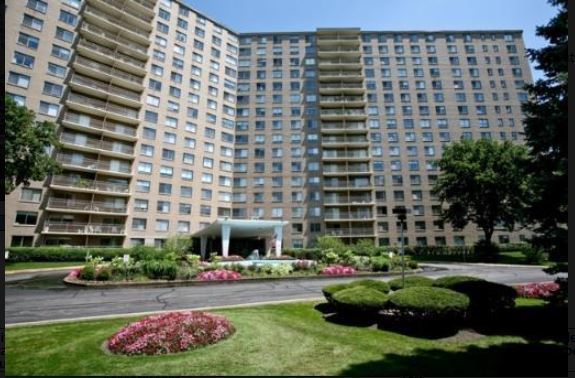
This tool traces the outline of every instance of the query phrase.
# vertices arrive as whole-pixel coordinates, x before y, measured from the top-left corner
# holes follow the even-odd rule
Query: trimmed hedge
[[[333,303],[333,295],[339,291],[349,288],[347,284],[332,284],[334,285],[329,285],[321,289],[324,296],[329,303]]]
[[[434,280],[430,278],[419,276],[409,276],[405,278],[405,288],[417,287],[428,286],[432,286]],[[402,289],[403,282],[401,278],[397,278],[392,280],[388,282],[390,289],[396,291]]]
[[[385,294],[389,293],[390,289],[389,285],[386,282],[382,281],[375,280],[369,279],[364,279],[362,280],[353,281],[347,285],[350,288],[357,287],[359,286],[376,290],[381,292]]]
[[[446,321],[459,320],[463,318],[469,306],[470,302],[469,298],[465,295],[448,289],[433,287],[411,287],[396,291],[390,294],[387,302],[386,309],[390,310],[401,318],[416,320],[427,320]]]
[[[116,257],[121,257],[125,254],[129,254],[130,256],[139,260],[162,257],[164,253],[152,247],[139,247],[131,248],[93,248],[71,247],[13,247],[7,248],[10,252],[9,261],[16,262],[67,262],[84,261],[87,253],[91,254],[94,257],[102,257],[106,260],[110,260]]]
[[[450,285],[450,289],[468,296],[470,300],[469,314],[474,318],[489,318],[506,310],[514,308],[517,295],[517,291],[513,287],[497,283],[484,280],[468,280]]]
[[[295,248],[291,249],[283,249],[282,254],[291,256],[297,259],[309,260],[313,260],[318,261],[322,256],[322,251],[318,248]]]
[[[148,278],[153,279],[160,279],[175,280],[177,276],[178,270],[178,266],[175,261],[167,260],[147,260],[142,262],[142,271]]]
[[[338,312],[349,314],[356,314],[358,315],[376,313],[384,308],[388,298],[387,295],[378,290],[361,286],[357,286],[338,291],[333,295],[332,300]]]
[[[445,288],[453,290],[454,285],[457,285],[461,283],[466,282],[484,281],[483,279],[469,276],[448,276],[444,277],[438,278],[433,282],[432,286],[437,287]]]

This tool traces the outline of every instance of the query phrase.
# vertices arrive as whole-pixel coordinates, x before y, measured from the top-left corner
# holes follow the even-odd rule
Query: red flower
[[[323,269],[320,274],[331,275],[352,275],[356,273],[355,268],[338,265],[332,265]]]
[[[238,273],[233,271],[222,269],[217,269],[219,270],[208,271],[198,274],[197,279],[201,281],[229,280],[236,280],[241,278],[241,275]]]

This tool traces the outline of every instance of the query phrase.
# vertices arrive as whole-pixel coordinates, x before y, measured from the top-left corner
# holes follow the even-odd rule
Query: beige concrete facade
[[[437,174],[430,162],[440,157],[443,145],[464,137],[522,140],[520,103],[525,95],[520,83],[532,81],[520,31],[371,32],[358,29],[320,29],[315,32],[238,34],[177,1],[130,0],[7,1],[5,35],[5,91],[43,118],[58,123],[62,149],[54,153],[65,168],[61,174],[6,195],[5,245],[159,245],[172,234],[192,234],[219,217],[286,220],[291,223],[284,229],[284,247],[312,246],[317,235],[332,234],[350,241],[368,237],[382,245],[397,244],[399,232],[390,209],[401,204],[413,210],[406,223],[408,244],[472,244],[481,235],[473,226],[459,232],[436,224],[438,204],[430,195],[431,182]],[[529,233],[498,231],[494,237],[516,242]]]

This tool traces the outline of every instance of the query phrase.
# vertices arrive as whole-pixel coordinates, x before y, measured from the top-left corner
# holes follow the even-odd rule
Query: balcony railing
[[[112,6],[113,7],[122,12],[125,12],[130,15],[139,19],[144,22],[152,24],[151,23],[154,17],[153,16],[149,16],[137,14],[134,12],[126,12],[126,9],[121,7],[122,3],[121,1],[115,0],[99,0],[101,1]],[[154,5],[150,3],[152,2],[142,0],[138,0],[136,1],[147,8],[149,8],[153,9]]]
[[[324,199],[324,203],[327,204],[340,204],[357,203],[361,204],[362,203],[372,203],[373,201],[372,197],[370,196],[341,196],[339,197],[325,197]]]
[[[360,181],[351,181],[337,180],[339,181],[325,180],[323,186],[326,188],[368,188],[372,186],[373,185],[368,182]]]
[[[367,115],[364,110],[341,109],[340,109],[333,109],[329,110],[322,110],[321,113],[322,116],[365,116]]]
[[[81,29],[89,32],[103,37],[111,41],[111,42],[115,42],[128,47],[139,52],[143,54],[147,54],[147,48],[146,48],[127,39],[119,36],[104,29],[94,25],[89,24],[85,22],[82,25]]]
[[[131,109],[125,107],[89,97],[82,95],[74,93],[69,93],[67,100],[76,103],[87,106],[107,112],[113,113],[119,115],[136,120],[138,119],[138,111]]]
[[[133,25],[126,25],[125,21],[119,18],[115,17],[97,9],[89,5],[85,7],[85,12],[90,13],[114,25],[120,29],[133,33],[145,38],[147,40],[149,37],[149,33],[136,27]]]
[[[358,219],[372,219],[374,215],[370,212],[348,212],[332,213],[326,212],[325,215],[325,219],[331,220],[335,220]]]
[[[319,59],[318,62],[319,65],[354,65],[361,64],[361,60],[359,59]]]
[[[89,169],[92,170],[99,170],[108,171],[127,174],[131,174],[131,168],[130,164],[123,164],[110,161],[105,161],[97,160],[86,158],[78,158],[74,155],[58,154],[57,159],[60,163]]]
[[[91,223],[93,224],[79,223],[68,223],[46,222],[43,229],[43,233],[62,233],[69,234],[67,233],[84,234],[106,234],[123,235],[125,232],[125,225],[115,225],[99,224]]]
[[[114,60],[118,60],[130,65],[143,69],[145,68],[145,63],[139,60],[133,58],[125,54],[118,52],[114,50],[83,39],[82,38],[78,44],[78,47],[83,47],[91,51],[94,51],[106,56],[107,57]]]
[[[318,53],[361,53],[361,51],[357,48],[336,47],[327,47],[325,48],[318,48]]]
[[[320,84],[320,90],[323,89],[364,89],[363,85],[361,84],[346,84],[343,83],[339,84]]]
[[[347,137],[349,138],[343,137],[325,137],[322,139],[322,143],[327,144],[334,143],[332,144],[341,143],[368,143],[368,139],[366,138],[355,138]]]
[[[371,171],[370,170],[369,166],[341,166],[337,165],[337,166],[324,165],[323,170],[324,173],[344,173],[348,172],[357,173],[368,173]]]
[[[82,189],[98,191],[99,192],[105,192],[121,194],[129,194],[129,185],[125,184],[110,183],[110,182],[91,180],[79,179],[72,177],[57,175],[59,176],[53,176],[51,184],[55,186],[59,186]]]
[[[375,235],[375,232],[373,228],[340,228],[336,229],[326,229],[326,235],[337,236],[345,236],[352,237],[360,235]]]
[[[80,138],[75,134],[69,134],[65,133],[61,135],[60,140],[63,142],[75,145],[80,146],[103,150],[120,153],[122,154],[133,155],[134,149],[132,146],[119,143],[115,143],[107,141],[100,140],[92,138]]]
[[[361,122],[357,123],[348,122],[344,123],[332,123],[324,122],[320,125],[322,129],[337,130],[366,130],[367,128],[366,124]]]
[[[77,84],[85,86],[102,91],[121,97],[132,100],[136,101],[140,101],[140,96],[138,93],[130,91],[114,85],[109,84],[80,75],[74,74],[71,79],[71,82]]]
[[[135,2],[143,6],[152,10],[153,10],[155,6],[155,2],[154,1],[146,0],[132,0]]]
[[[121,206],[113,205],[108,203],[91,201],[73,200],[54,198],[49,198],[47,206],[48,208],[63,209],[74,211],[82,211],[93,212],[100,213],[98,212],[107,213],[123,214],[127,213],[127,209],[126,205]]]
[[[325,158],[369,158],[369,155],[367,151],[355,152],[347,151],[349,152],[339,151],[324,151],[322,155],[324,159]]]
[[[91,68],[98,71],[120,79],[134,83],[134,84],[143,85],[143,78],[135,75],[130,74],[125,72],[111,67],[104,64],[98,63],[80,56],[77,56],[75,63],[87,67]]]
[[[341,103],[360,102],[365,102],[365,98],[361,96],[321,96],[320,99],[320,103]]]
[[[136,128],[126,126],[121,124],[104,121],[91,117],[84,115],[80,116],[79,114],[70,112],[66,112],[64,116],[64,121],[95,129],[99,129],[126,136],[132,137],[136,137]],[[84,122],[87,118],[88,122]]]
[[[320,71],[318,76],[319,76],[320,80],[322,76],[328,76],[347,77],[361,76],[363,75],[361,71],[354,72],[346,71],[337,71],[331,70],[333,71]]]

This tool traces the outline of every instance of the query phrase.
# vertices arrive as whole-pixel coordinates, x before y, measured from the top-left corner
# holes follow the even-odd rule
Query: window
[[[156,219],[155,231],[158,232],[167,232],[169,229],[169,220]]]
[[[65,29],[58,27],[57,26],[56,33],[56,38],[62,40],[66,42],[72,42],[74,38],[74,33]]]
[[[35,11],[41,12],[42,13],[46,13],[48,5],[45,1],[37,0],[28,0],[27,4],[27,8],[29,8]]]
[[[42,195],[42,189],[22,188],[21,191],[20,201],[23,202],[29,202],[40,203]]]
[[[24,25],[32,29],[39,31],[41,31],[43,27],[43,21],[35,17],[25,14],[24,13],[23,24]]]
[[[57,104],[49,103],[44,101],[40,101],[39,112],[39,113],[50,116],[55,117],[57,117],[59,110],[59,105]]]
[[[59,21],[61,21],[70,25],[75,26],[77,22],[78,17],[75,15],[69,12],[62,10],[61,9],[59,17]]]
[[[32,56],[18,52],[15,52],[12,61],[13,64],[15,64],[23,66],[27,68],[33,68],[35,60],[36,59]]]
[[[133,218],[132,225],[132,230],[141,231],[145,231],[147,226],[147,220],[145,219],[137,218]]]
[[[20,32],[19,34],[18,43],[19,44],[23,45],[31,49],[37,49],[39,44],[39,38]]]
[[[68,60],[71,54],[71,50],[62,47],[57,45],[53,45],[52,48],[51,55],[58,58],[66,60]]]
[[[30,76],[12,72],[9,73],[8,83],[14,85],[24,88],[28,88],[30,81]]]
[[[38,213],[34,212],[32,212],[18,211],[16,215],[15,221],[14,223],[18,225],[34,225],[37,223]]]

